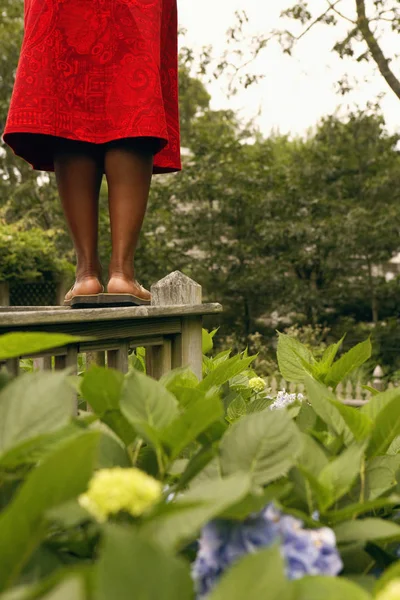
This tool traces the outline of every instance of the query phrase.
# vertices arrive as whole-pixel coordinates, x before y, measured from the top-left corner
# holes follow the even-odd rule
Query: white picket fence
[[[372,395],[371,391],[362,388],[363,383],[358,382],[354,384],[349,381],[345,386],[341,383],[337,386],[335,394],[339,399],[348,404],[357,406],[369,401]],[[266,385],[271,388],[271,395],[275,394],[279,391],[284,389],[290,393],[304,393],[305,385],[285,381],[285,379],[277,377],[265,377]],[[381,391],[398,387],[391,383],[386,386],[383,380],[383,371],[378,364],[373,373],[373,379],[366,384],[367,385]]]

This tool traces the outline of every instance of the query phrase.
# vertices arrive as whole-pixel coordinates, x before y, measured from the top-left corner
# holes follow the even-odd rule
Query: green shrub
[[[39,280],[53,280],[62,275],[74,273],[74,268],[68,261],[58,258],[57,250],[52,238],[51,232],[34,228],[29,230],[21,230],[15,225],[0,225],[0,281],[9,281],[32,282]]]
[[[67,598],[94,600],[140,598],[187,600],[195,597],[189,569],[197,550],[192,546],[204,525],[217,518],[237,524],[272,501],[285,513],[300,518],[308,528],[332,527],[345,569],[340,577],[309,577],[291,582],[284,576],[284,563],[276,545],[239,560],[211,593],[210,600],[340,598],[344,600],[367,600],[398,576],[397,545],[400,540],[398,475],[400,467],[400,391],[375,392],[369,404],[359,409],[347,407],[335,398],[335,388],[342,379],[369,359],[372,345],[369,338],[338,357],[343,339],[327,348],[319,358],[296,339],[279,332],[277,360],[284,379],[306,384],[306,398],[282,403],[281,410],[270,410],[272,401],[252,367],[255,357],[245,352],[232,356],[229,350],[210,357],[215,332],[203,332],[203,378],[200,382],[188,368],[175,369],[156,382],[145,374],[142,349],[134,355],[128,375],[94,366],[81,377],[80,393],[95,411],[74,416],[73,389],[68,372],[26,373],[8,382],[3,377],[0,398],[0,580],[1,600],[22,600]],[[27,353],[28,339],[21,334],[0,339],[0,359]],[[65,339],[54,338],[54,344],[65,345]],[[39,335],[28,343],[41,344]],[[384,572],[382,583],[375,577]]]

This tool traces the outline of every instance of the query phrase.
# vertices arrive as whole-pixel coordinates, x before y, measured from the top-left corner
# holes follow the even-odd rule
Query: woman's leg
[[[58,143],[54,153],[55,172],[59,194],[67,222],[75,248],[77,259],[76,280],[73,291],[67,294],[66,299],[74,295],[96,294],[102,291],[101,278],[101,267],[99,262],[97,245],[98,239],[98,210],[99,194],[103,172],[102,165],[99,160],[97,151],[91,144],[61,139]]]
[[[104,167],[108,184],[110,217],[112,241],[112,253],[109,270],[109,281],[107,289],[108,293],[130,293],[144,299],[151,299],[150,292],[141,287],[135,278],[134,263],[134,256],[146,210],[152,177],[153,161],[153,156],[158,143],[156,138],[130,138],[122,140],[116,140],[106,145],[104,157]]]

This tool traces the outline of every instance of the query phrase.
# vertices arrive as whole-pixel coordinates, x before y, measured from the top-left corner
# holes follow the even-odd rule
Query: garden
[[[212,2],[213,19],[202,26],[208,0],[180,2],[179,99],[182,171],[154,178],[134,266],[146,287],[177,270],[201,284],[204,303],[221,303],[224,312],[203,317],[201,362],[199,324],[197,377],[189,367],[174,368],[157,379],[150,376],[145,348],[125,345],[127,373],[114,369],[102,348],[102,364],[78,354],[78,372],[67,367],[65,350],[94,340],[57,333],[6,333],[0,336],[0,600],[400,600],[400,206],[399,57],[394,53],[400,31],[400,4],[386,0],[312,0],[246,1],[246,9],[233,12],[231,0]],[[75,279],[75,258],[53,173],[36,172],[0,141],[0,309],[12,314],[25,306],[57,306]],[[24,30],[24,0],[0,0],[0,124],[6,121]],[[99,259],[106,274],[111,252],[107,180],[103,177],[99,192]],[[226,24],[224,45],[213,33]],[[58,363],[47,353],[59,348]],[[218,86],[227,93],[221,103]]]
[[[342,352],[343,339],[329,346],[318,360],[310,349],[293,337],[277,332],[277,361],[284,380],[304,383],[305,394],[291,394],[282,389],[273,397],[253,367],[256,355],[214,350],[215,331],[203,330],[203,377],[200,382],[189,368],[174,369],[157,381],[146,375],[143,347],[131,355],[128,374],[96,366],[76,376],[68,371],[38,372],[26,361],[25,372],[14,379],[2,372],[0,399],[0,600],[91,600],[137,598],[219,600],[274,598],[293,600],[329,598],[394,600],[400,593],[400,498],[398,476],[400,465],[400,391],[396,388],[381,392],[371,389],[372,399],[359,409],[346,405],[335,398],[335,387],[350,373],[368,360],[372,351],[370,338]],[[62,334],[16,333],[0,337],[0,361],[77,340]],[[79,391],[79,412],[74,414],[74,392]]]

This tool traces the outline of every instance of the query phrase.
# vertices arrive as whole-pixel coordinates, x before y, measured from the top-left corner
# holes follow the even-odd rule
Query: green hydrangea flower
[[[121,511],[125,511],[134,516],[140,515],[160,500],[162,492],[162,484],[139,469],[133,468],[117,468],[103,469],[96,472],[89,483],[88,491],[77,498],[79,503],[99,521],[103,522],[111,515],[116,514]]]
[[[249,380],[249,387],[255,391],[258,392],[262,391],[265,389],[266,385],[265,381],[260,377],[254,377]]]
[[[388,585],[376,596],[376,600],[400,600],[400,578],[391,580]]]

